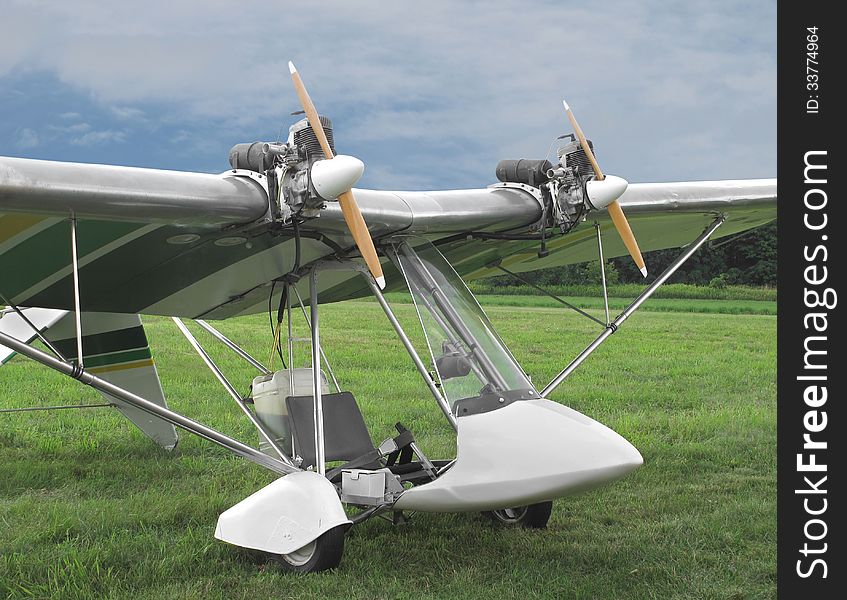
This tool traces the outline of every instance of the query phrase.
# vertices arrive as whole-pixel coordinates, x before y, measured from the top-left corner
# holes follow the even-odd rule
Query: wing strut
[[[604,326],[608,327],[610,320],[608,293],[605,269],[605,261],[603,251],[601,230],[599,222],[595,222],[595,228],[597,236],[598,249],[601,274],[601,278],[604,301],[605,317],[605,321]]]
[[[24,312],[0,291],[0,299],[28,326],[39,340],[59,359],[65,361],[66,359],[61,353],[42,332],[42,329],[37,326],[26,316]],[[63,315],[63,311],[57,311],[55,314],[57,315],[61,312]],[[4,358],[2,355],[0,358]]]
[[[704,244],[725,221],[725,215],[721,214],[713,221],[695,241],[691,243],[679,257],[622,312],[615,320],[608,324],[602,333],[544,388],[541,392],[541,396],[546,398],[591,354],[629,318],[640,306]]]
[[[72,214],[70,220],[73,280],[74,305],[75,309],[74,317],[75,319],[77,350],[77,364],[81,369],[83,366],[83,350],[81,316],[80,286],[79,281],[79,267],[77,243],[77,218]]]
[[[255,427],[261,436],[276,453],[281,461],[291,467],[295,466],[280,447],[274,436],[247,406],[244,400],[211,357],[200,344],[192,333],[178,317],[172,317],[173,322],[214,375]]]
[[[495,264],[494,267],[516,279],[526,285],[533,288],[583,316],[603,327],[608,326],[608,315],[606,322],[604,322],[576,306],[570,303],[551,292],[532,282],[528,279],[502,266],[502,264]]]

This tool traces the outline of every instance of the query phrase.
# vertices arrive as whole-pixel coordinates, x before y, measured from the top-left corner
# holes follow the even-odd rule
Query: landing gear
[[[347,525],[341,525],[329,530],[313,541],[303,547],[288,554],[268,554],[284,571],[306,573],[317,572],[332,569],[338,566],[342,557],[344,545],[344,541]]]
[[[552,509],[552,501],[542,502],[542,503],[491,511],[487,511],[483,513],[496,522],[510,526],[519,526],[538,529],[546,527],[550,517]]]

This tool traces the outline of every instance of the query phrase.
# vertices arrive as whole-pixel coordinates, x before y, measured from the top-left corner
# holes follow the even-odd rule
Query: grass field
[[[745,314],[776,315],[777,304],[775,300],[726,299],[694,298],[650,298],[646,305],[650,312],[685,312],[727,314]],[[564,305],[549,296],[537,295],[488,294],[479,297],[486,307],[498,306],[562,308]],[[598,295],[586,296],[568,295],[561,299],[581,309],[592,309],[603,310],[604,300]],[[613,318],[630,304],[636,295],[628,297],[609,297],[610,316]],[[388,298],[393,301],[411,302],[409,293],[388,293]],[[362,299],[363,302],[371,302],[371,299]]]
[[[0,415],[0,597],[21,598],[531,598],[768,598],[776,596],[776,482],[775,317],[768,314],[735,315],[728,300],[723,309],[706,312],[654,312],[650,302],[584,364],[552,397],[616,429],[642,452],[646,464],[625,479],[595,491],[557,501],[547,531],[501,529],[477,514],[415,514],[410,524],[398,528],[376,518],[349,532],[344,559],[338,572],[293,577],[253,563],[245,554],[212,538],[217,515],[272,480],[272,475],[204,441],[185,434],[175,455],[158,450],[112,409]],[[321,336],[341,382],[358,397],[374,439],[387,437],[398,419],[411,428],[427,453],[438,458],[454,452],[453,436],[375,302],[352,302],[324,307]],[[517,296],[512,306],[488,305],[488,313],[518,359],[541,387],[596,335],[597,325],[564,309],[533,305]],[[248,424],[167,319],[147,318],[145,322],[170,406],[241,439],[256,442]],[[19,357],[0,369],[0,404],[5,407],[99,401],[98,395]],[[258,316],[222,323],[219,328],[263,360],[268,356],[267,317]],[[249,367],[217,351],[227,373],[244,390],[253,374]],[[397,305],[398,317],[414,325],[411,305]]]
[[[682,283],[665,283],[652,294],[652,298],[673,299],[742,300],[769,301],[775,302],[777,298],[777,288],[734,285],[719,287],[696,285]],[[486,279],[469,282],[469,287],[475,295],[511,295],[524,296],[541,294],[540,290],[524,285],[493,286]],[[596,284],[564,285],[543,285],[542,288],[563,297],[575,296],[602,297],[601,283]],[[644,288],[643,283],[629,283],[627,284],[610,284],[607,290],[608,296],[618,298],[635,298]]]

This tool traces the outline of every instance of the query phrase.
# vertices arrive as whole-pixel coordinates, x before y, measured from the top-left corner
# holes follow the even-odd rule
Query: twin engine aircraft
[[[357,158],[336,153],[331,121],[318,113],[295,66],[290,63],[291,78],[306,117],[291,126],[287,141],[237,144],[230,153],[231,169],[220,175],[0,157],[0,303],[0,361],[19,353],[98,391],[154,442],[169,451],[177,446],[179,429],[202,437],[279,475],[278,479],[221,514],[214,535],[227,543],[267,553],[288,570],[308,572],[334,568],[340,563],[347,529],[377,514],[402,519],[404,511],[486,511],[502,523],[544,528],[553,500],[616,480],[642,465],[641,454],[614,430],[547,397],[709,238],[738,234],[776,218],[775,179],[633,184],[603,172],[569,105],[563,104],[574,134],[559,147],[556,160],[503,160],[496,166],[497,183],[478,189],[409,192],[353,189],[365,166]],[[615,319],[587,316],[599,324],[600,335],[544,388],[537,387],[515,359],[464,282],[505,272],[516,276],[539,269],[629,254],[646,277],[642,251],[681,247],[681,256]],[[375,446],[353,394],[341,387],[320,344],[320,306],[366,295],[374,295],[434,401],[457,434],[457,456],[430,460],[404,426]],[[140,315],[169,315],[259,433],[258,449],[168,408]],[[274,373],[207,322],[263,312],[275,308],[274,347],[281,357],[288,352],[287,367]],[[189,318],[257,369],[250,396],[243,398],[182,321]],[[421,356],[395,315],[383,291],[410,292],[429,349]],[[293,368],[291,317],[304,318],[310,332],[311,368]]]

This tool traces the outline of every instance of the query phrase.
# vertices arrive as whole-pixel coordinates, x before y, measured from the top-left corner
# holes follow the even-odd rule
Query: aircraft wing
[[[727,217],[725,224],[718,229],[713,239],[734,235],[776,220],[776,179],[759,179],[754,180],[736,180],[630,184],[620,201],[642,251],[681,247],[690,243],[721,213]],[[596,260],[598,255],[594,222],[600,223],[604,254],[608,258],[628,255],[628,251],[615,230],[607,211],[589,213],[586,221],[566,235],[555,235],[546,243],[550,256],[538,258],[539,242],[521,243],[509,242],[509,246],[461,257],[450,258],[455,267],[467,280],[501,274],[502,272],[489,266],[498,261],[511,271],[526,272],[550,267]],[[449,256],[453,248],[463,245],[457,240],[445,244],[441,251]]]
[[[89,312],[172,315],[193,318],[223,318],[266,310],[273,280],[289,273],[295,261],[295,241],[291,228],[272,221],[266,187],[261,175],[234,170],[217,175],[0,157],[0,293],[17,305],[69,310],[73,308],[70,217],[77,219],[82,310]],[[484,239],[486,234],[507,232],[521,237],[541,218],[541,204],[530,186],[511,184],[472,190],[416,192],[354,191],[372,236],[378,243],[396,235],[418,236],[434,242],[467,280],[499,273],[490,266],[498,261],[511,270],[528,271],[596,258],[593,221],[601,222],[607,257],[627,254],[604,211],[590,213],[588,220],[566,235],[554,236],[547,242],[551,255],[539,260],[537,240]],[[776,217],[776,180],[632,184],[620,200],[643,251],[688,244],[720,212],[728,216],[718,235],[726,236],[769,222]],[[338,204],[329,201],[319,215],[301,225],[300,260],[301,267],[325,256],[357,256]],[[357,274],[329,271],[321,277],[321,302],[336,301],[369,293]],[[403,289],[403,280],[386,259],[382,259],[390,289]]]

